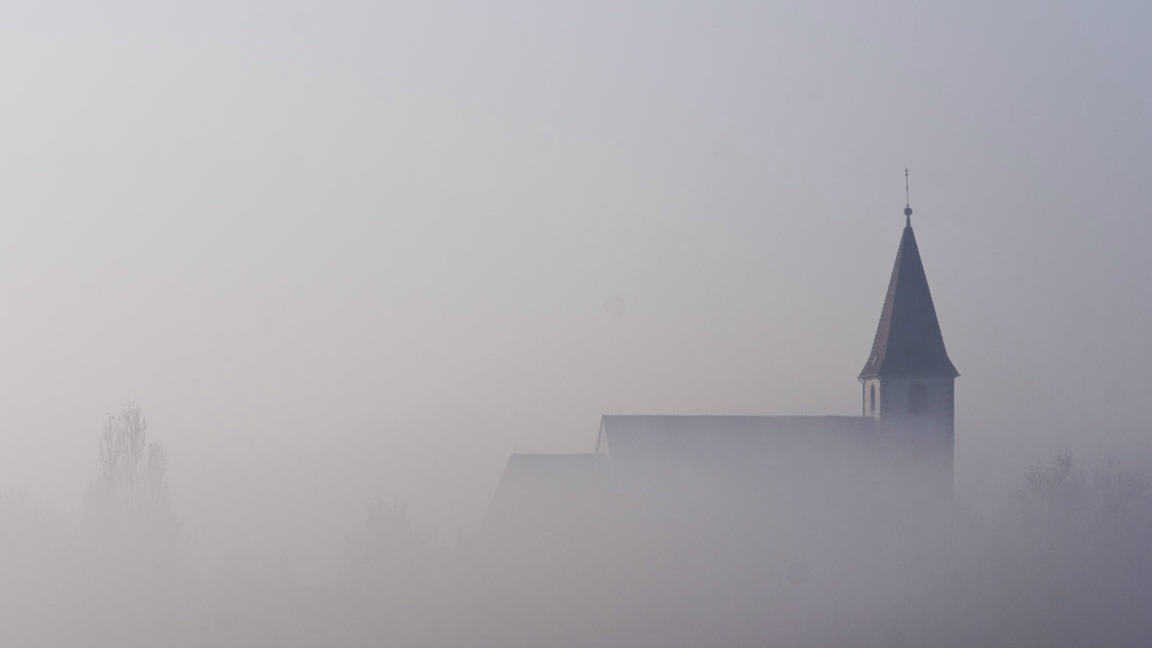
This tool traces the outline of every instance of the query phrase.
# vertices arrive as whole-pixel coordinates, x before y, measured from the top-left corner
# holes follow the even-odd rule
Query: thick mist
[[[698,462],[674,466],[660,460],[610,469],[604,455],[544,455],[543,472],[515,468],[524,455],[514,455],[488,518],[478,531],[442,545],[415,526],[404,511],[378,497],[368,500],[354,526],[324,529],[340,537],[342,548],[322,570],[283,556],[276,560],[228,552],[211,558],[183,536],[163,494],[163,452],[155,448],[128,461],[138,431],[131,408],[109,419],[102,442],[102,477],[88,493],[83,521],[71,524],[18,495],[2,500],[0,550],[4,620],[0,636],[6,645],[93,646],[306,646],[310,645],[617,646],[769,645],[774,646],[1019,646],[1148,645],[1152,631],[1145,604],[1152,594],[1147,536],[1152,529],[1152,484],[1148,473],[1111,465],[1091,471],[1064,453],[1030,469],[992,511],[978,512],[879,455],[853,460],[854,471],[828,470],[828,461],[845,450],[838,442],[805,443],[806,453],[768,467],[749,461]]]
[[[1149,10],[1143,2],[926,5],[903,3],[541,3],[187,2],[158,7],[121,0],[8,5],[1,20],[3,229],[0,259],[0,644],[19,646],[238,645],[1148,645],[1149,449],[1152,269],[1146,250],[1152,142]],[[570,499],[539,502],[538,526],[496,523],[509,454],[593,452],[601,414],[860,414],[859,383],[902,225],[906,166],[919,244],[949,353],[957,365],[955,497],[933,506],[843,501],[856,487],[810,479],[820,462],[791,466],[797,478],[770,485],[702,471],[654,501],[615,481],[548,483]]]

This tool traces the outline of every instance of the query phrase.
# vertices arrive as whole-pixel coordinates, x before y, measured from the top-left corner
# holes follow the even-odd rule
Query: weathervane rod
[[[909,170],[906,166],[905,170],[906,190],[906,207],[904,211],[906,218],[906,227],[910,227],[910,217],[912,213],[912,210],[910,206],[909,177]]]

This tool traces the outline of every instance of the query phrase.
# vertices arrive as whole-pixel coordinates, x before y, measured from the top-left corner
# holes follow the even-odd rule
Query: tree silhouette
[[[108,415],[102,430],[98,451],[100,470],[99,480],[90,489],[85,505],[85,521],[92,536],[107,548],[137,557],[144,555],[163,562],[171,557],[175,538],[175,525],[170,512],[169,501],[164,479],[167,469],[167,456],[158,443],[148,443],[148,422],[138,405],[131,402],[118,412]]]

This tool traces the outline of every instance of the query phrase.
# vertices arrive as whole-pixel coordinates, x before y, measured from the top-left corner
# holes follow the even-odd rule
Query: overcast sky
[[[132,399],[140,403],[171,459],[170,484],[178,516],[209,542],[238,529],[301,537],[320,511],[335,525],[355,514],[378,491],[448,537],[480,520],[509,453],[591,451],[601,413],[858,414],[861,396],[855,377],[867,358],[903,223],[904,167],[910,167],[913,218],[948,349],[957,367],[957,477],[961,489],[1018,475],[1059,448],[1114,459],[1148,446],[1152,379],[1152,213],[1152,6],[1145,2],[326,2],[6,3],[0,23],[0,421],[0,489],[22,489],[74,515],[95,469],[102,417]]]

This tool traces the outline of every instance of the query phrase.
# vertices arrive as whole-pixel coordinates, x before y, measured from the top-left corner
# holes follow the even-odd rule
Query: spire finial
[[[910,206],[909,179],[909,170],[906,166],[905,170],[906,190],[906,207],[904,211],[906,218],[906,227],[910,227],[910,217],[912,213],[912,210]]]

